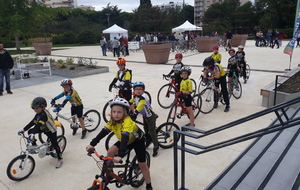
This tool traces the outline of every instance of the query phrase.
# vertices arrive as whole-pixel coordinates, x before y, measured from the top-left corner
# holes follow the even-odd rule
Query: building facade
[[[225,0],[195,0],[194,3],[194,25],[198,26],[202,26],[203,24],[202,22],[204,15],[205,12],[212,4],[222,2]],[[242,5],[250,1],[251,0],[240,0],[241,4]]]

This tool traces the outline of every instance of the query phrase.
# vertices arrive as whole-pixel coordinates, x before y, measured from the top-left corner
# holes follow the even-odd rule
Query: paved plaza
[[[40,158],[33,154],[36,164],[34,172],[26,179],[20,182],[11,181],[6,174],[6,169],[9,162],[20,153],[18,130],[24,127],[33,117],[34,113],[30,107],[30,102],[37,96],[45,97],[48,102],[62,91],[60,81],[64,77],[33,73],[31,78],[22,80],[11,79],[13,96],[5,93],[0,97],[1,107],[0,113],[1,117],[0,124],[1,132],[0,137],[1,141],[0,150],[1,157],[0,168],[0,190],[16,190],[25,189],[38,190],[42,189],[47,190],[82,190],[90,187],[95,176],[99,171],[94,160],[86,155],[85,147],[97,134],[105,124],[102,119],[99,128],[95,131],[87,134],[87,139],[81,140],[81,131],[73,137],[67,121],[60,120],[66,130],[67,146],[63,155],[64,163],[60,169],[55,169],[56,159],[49,157]],[[211,113],[206,115],[201,114],[195,119],[196,128],[207,130],[211,129],[264,109],[261,105],[262,99],[259,90],[274,80],[276,75],[284,74],[286,69],[297,67],[300,63],[300,48],[295,48],[290,66],[290,57],[282,51],[288,42],[284,41],[280,49],[263,48],[254,47],[254,40],[248,40],[245,47],[246,59],[251,68],[250,78],[247,84],[242,84],[243,90],[242,97],[237,100],[231,97],[231,110],[227,113],[223,112],[225,106],[221,105]],[[109,52],[107,57],[102,56],[100,47],[96,46],[66,48],[62,50],[52,51],[51,58],[62,59],[67,56],[92,58],[101,66],[108,66],[110,72],[76,78],[72,78],[75,87],[84,103],[84,111],[95,109],[102,113],[102,109],[105,103],[113,97],[113,93],[108,92],[108,86],[111,82],[118,68],[115,63],[116,58]],[[252,140],[201,155],[186,154],[186,188],[193,190],[202,190],[253,141]],[[154,111],[159,115],[157,125],[164,123],[167,119],[168,110],[163,109],[157,104],[156,97],[159,88],[168,81],[162,79],[162,74],[168,74],[175,61],[174,57],[175,53],[171,52],[168,64],[147,64],[142,50],[137,52],[130,52],[130,56],[126,56],[127,62],[126,67],[133,70],[133,81],[143,81],[152,97]],[[174,190],[173,173],[173,149],[160,149],[157,157],[151,157],[151,164],[150,168],[153,188],[157,190]],[[206,145],[223,140],[248,132],[267,127],[276,117],[275,115],[268,115],[258,119],[200,140],[195,140],[195,142]],[[191,78],[194,78],[197,82],[203,68],[201,62],[212,53],[189,52],[184,54],[182,62],[192,68]],[[222,47],[219,52],[223,55],[221,65],[226,68],[229,55]],[[100,154],[105,154],[104,139],[95,147]],[[187,116],[175,121],[177,125],[181,126],[189,122]],[[70,105],[68,103],[60,113],[70,116]],[[128,185],[121,188],[125,190],[134,189],[141,190],[145,189],[145,185],[136,189]],[[113,185],[109,185],[110,190],[118,189]],[[152,156],[152,145],[147,149]]]

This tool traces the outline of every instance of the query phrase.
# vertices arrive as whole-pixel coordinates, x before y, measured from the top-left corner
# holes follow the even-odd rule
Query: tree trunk
[[[19,50],[20,50],[20,42],[18,33],[14,33],[15,41],[16,45],[16,49]]]

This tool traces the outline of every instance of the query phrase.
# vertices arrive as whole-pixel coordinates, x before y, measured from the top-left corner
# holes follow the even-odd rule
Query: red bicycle
[[[189,119],[189,116],[183,99],[178,96],[175,96],[175,100],[172,105],[167,118],[167,122],[169,122],[174,123],[174,122],[176,118],[180,119],[182,116],[187,115]],[[192,96],[192,108],[194,112],[194,118],[196,119],[200,112],[202,104],[202,99],[200,95],[201,94],[196,94]],[[181,108],[180,112],[178,112],[179,110],[177,109]]]
[[[163,74],[163,79],[164,79],[170,82],[168,84],[164,84],[159,90],[157,95],[157,99],[158,103],[162,108],[166,109],[171,107],[173,102],[175,101],[176,92],[180,91],[179,90],[175,83],[175,79],[174,76],[170,76],[166,75]],[[192,81],[193,85],[193,89],[192,96],[194,95],[197,89],[197,85],[194,79],[189,79]]]

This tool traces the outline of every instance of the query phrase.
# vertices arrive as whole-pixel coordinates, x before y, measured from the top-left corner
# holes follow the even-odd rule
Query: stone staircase
[[[300,123],[298,125],[276,132],[258,138],[218,176],[205,190],[299,190],[300,184]],[[296,108],[288,108],[286,112],[290,119],[299,117],[300,121],[300,107]],[[268,126],[271,127],[279,122],[278,119]],[[281,118],[285,121],[284,117]]]

